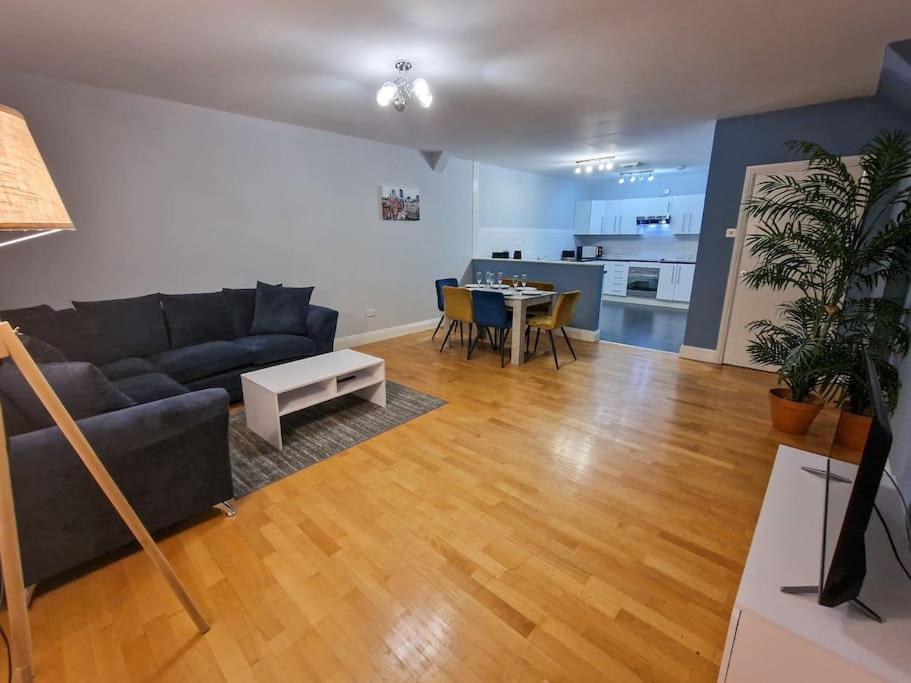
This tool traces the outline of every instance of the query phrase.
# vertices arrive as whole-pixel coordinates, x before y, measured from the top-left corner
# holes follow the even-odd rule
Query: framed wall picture
[[[381,208],[383,220],[392,220],[415,221],[420,220],[420,192],[416,189],[397,186],[381,186]]]

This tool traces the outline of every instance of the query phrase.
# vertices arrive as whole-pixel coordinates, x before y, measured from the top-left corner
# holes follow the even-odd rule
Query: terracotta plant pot
[[[769,399],[772,423],[776,430],[789,434],[806,435],[812,423],[823,407],[824,401],[817,394],[811,394],[806,402],[797,402],[790,400],[791,392],[788,388],[774,388],[769,390]]]
[[[872,417],[853,413],[846,409],[842,409],[838,421],[834,439],[836,445],[855,451],[861,451],[865,447],[872,424]]]

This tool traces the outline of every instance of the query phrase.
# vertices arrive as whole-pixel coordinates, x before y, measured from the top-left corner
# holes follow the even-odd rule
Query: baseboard
[[[689,303],[685,302],[677,302],[640,297],[617,296],[608,294],[602,294],[602,302],[610,302],[631,305],[655,307],[667,309],[685,310],[689,310]]]
[[[334,346],[335,350],[339,350],[394,338],[422,331],[433,330],[439,321],[439,318],[433,318],[428,320],[405,324],[337,338]],[[599,330],[589,330],[577,328],[567,327],[565,329],[568,337],[582,341],[591,342],[599,342]]]
[[[599,330],[590,330],[578,328],[566,327],[565,330],[568,337],[582,341],[591,342],[599,342],[600,333]]]
[[[337,338],[333,347],[337,350],[344,349],[389,339],[427,330],[432,330],[439,321],[439,317],[426,320],[410,323]]]
[[[681,345],[679,352],[681,358],[716,364],[720,363],[717,357],[717,353],[716,349],[712,349],[700,347]]]

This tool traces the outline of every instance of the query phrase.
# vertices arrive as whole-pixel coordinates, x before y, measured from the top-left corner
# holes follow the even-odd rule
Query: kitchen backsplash
[[[614,237],[607,239],[600,238],[596,236],[588,237],[576,237],[577,244],[587,246],[603,246],[603,257],[635,260],[639,259],[648,260],[659,259],[695,261],[698,248],[698,235],[687,237],[633,237],[629,239]]]

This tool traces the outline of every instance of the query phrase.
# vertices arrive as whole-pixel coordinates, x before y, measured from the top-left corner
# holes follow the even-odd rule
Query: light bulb
[[[613,170],[614,166],[614,165],[613,161],[608,161],[605,166],[607,171]]]
[[[577,175],[582,173],[582,169],[580,165],[577,164],[574,170],[574,173],[577,174]]]
[[[605,169],[605,164],[604,162],[600,162],[598,165],[598,170],[600,171],[604,171]]]
[[[637,179],[635,175],[634,175],[630,177],[630,183],[635,183]]]
[[[388,106],[394,98],[397,92],[397,87],[393,82],[387,81],[378,90],[376,96],[377,105],[384,107]]]
[[[427,108],[431,106],[433,97],[428,84],[426,80],[422,78],[418,78],[413,81],[412,86],[413,92],[422,107]]]
[[[652,173],[650,174],[649,174],[647,179],[649,182],[653,182],[655,178],[654,174]]]
[[[622,185],[623,184],[625,183],[625,179],[624,176],[621,175],[618,182]]]
[[[592,164],[587,164],[585,168],[585,173],[590,174],[593,172],[594,168]]]

